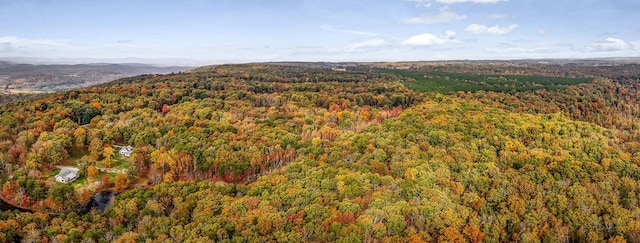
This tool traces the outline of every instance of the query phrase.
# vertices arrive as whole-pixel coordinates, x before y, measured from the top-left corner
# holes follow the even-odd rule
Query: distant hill
[[[35,91],[44,92],[60,91],[89,86],[115,80],[120,78],[145,74],[165,74],[184,71],[190,67],[172,66],[165,67],[134,63],[119,64],[101,63],[82,64],[72,65],[43,65],[21,64],[4,61],[0,61],[0,89],[5,93],[11,93]]]

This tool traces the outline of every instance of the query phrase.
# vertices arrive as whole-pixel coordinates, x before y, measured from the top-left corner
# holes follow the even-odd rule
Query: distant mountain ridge
[[[96,63],[67,65],[61,64],[40,65],[16,63],[5,61],[0,61],[0,88],[6,93],[13,93],[17,91],[46,91],[46,92],[66,90],[94,85],[111,81],[121,78],[146,74],[165,74],[186,71],[191,67],[177,66],[160,66],[138,63]]]

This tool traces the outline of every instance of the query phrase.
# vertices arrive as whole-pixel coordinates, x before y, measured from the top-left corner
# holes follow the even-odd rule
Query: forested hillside
[[[40,242],[186,242],[276,242],[512,242],[640,242],[640,86],[637,66],[592,67],[601,71],[596,75],[591,67],[555,65],[543,66],[486,65],[426,65],[400,69],[363,64],[336,71],[314,65],[244,64],[203,67],[181,74],[139,76],[0,106],[0,195],[12,204],[29,208],[34,212],[7,211],[0,214],[0,243],[17,240]],[[79,209],[97,192],[105,190],[120,192],[104,212],[94,209],[87,213]],[[80,178],[70,184],[58,183],[54,178],[62,166],[79,168]],[[135,148],[129,157],[117,153],[120,145]]]

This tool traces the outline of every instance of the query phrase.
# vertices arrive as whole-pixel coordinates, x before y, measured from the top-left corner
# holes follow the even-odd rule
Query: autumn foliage
[[[527,75],[581,78],[577,84],[555,85],[551,90],[523,80],[526,90],[507,90],[439,93],[428,89],[416,92],[404,86],[412,78],[395,71],[371,71],[371,65],[384,69],[383,63],[350,67],[344,73],[313,65],[246,64],[210,66],[178,74],[141,76],[0,106],[0,178],[3,198],[41,210],[37,213],[5,212],[0,215],[0,241],[107,241],[130,242],[148,241],[329,242],[567,242],[640,241],[640,125],[640,101],[637,66],[601,68],[598,76],[588,67],[494,65],[426,65],[412,68],[412,75],[427,75],[437,72],[461,79],[475,73],[498,79],[502,75]],[[74,207],[87,200],[88,191],[50,182],[50,171],[80,154],[86,154],[86,176],[102,185],[100,189],[122,191],[104,213],[94,211],[79,217]],[[133,145],[134,153],[126,160],[128,173],[98,173],[95,163],[111,166],[118,152],[111,144]]]

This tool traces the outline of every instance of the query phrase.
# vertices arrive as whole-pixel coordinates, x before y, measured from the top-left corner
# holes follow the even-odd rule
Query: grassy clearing
[[[75,185],[82,186],[83,186],[87,184],[88,182],[88,178],[85,176],[81,176],[70,184],[73,184],[71,185],[77,186]]]
[[[116,155],[110,160],[112,160],[111,164],[104,163],[104,161],[102,160],[96,162],[96,167],[101,167],[113,169],[126,169],[129,167],[129,163],[128,158],[122,156]]]
[[[55,170],[51,170],[45,173],[45,177],[47,177],[47,178],[56,176],[60,171],[60,169],[53,169]]]
[[[114,162],[112,166],[113,168],[120,169],[125,169],[129,167],[129,162],[127,157],[123,157],[123,156],[118,155],[114,157]]]

